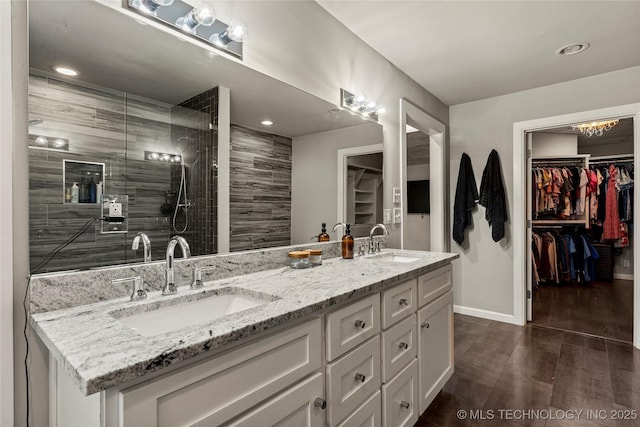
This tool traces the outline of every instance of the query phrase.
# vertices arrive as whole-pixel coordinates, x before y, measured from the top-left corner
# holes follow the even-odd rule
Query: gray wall
[[[288,245],[290,244],[291,213],[292,151],[292,142],[290,138],[250,129],[236,125],[231,125],[230,175],[230,250],[234,251]]]
[[[640,92],[631,89],[640,87],[640,67],[626,69],[540,88],[454,106],[450,108],[451,148],[451,182],[456,183],[461,153],[466,152],[471,158],[477,183],[480,185],[483,170],[492,147],[496,149],[500,156],[506,192],[509,220],[513,214],[513,123],[522,121],[614,106],[640,102]],[[463,248],[451,241],[452,251],[460,253],[460,259],[454,262],[454,305],[474,310],[483,310],[513,316],[513,270],[514,252],[511,239],[513,225],[510,220],[506,225],[506,237],[497,244],[491,238],[491,232],[484,217],[485,209],[480,207],[473,212],[473,225]],[[451,186],[451,201],[454,197],[455,185]]]

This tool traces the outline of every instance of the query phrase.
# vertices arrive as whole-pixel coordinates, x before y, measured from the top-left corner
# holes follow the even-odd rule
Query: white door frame
[[[346,222],[347,208],[347,201],[346,185],[348,177],[348,158],[352,156],[380,153],[384,153],[384,146],[381,142],[380,144],[375,144],[342,149],[337,150],[337,196],[337,222]],[[383,183],[384,181],[384,167],[383,169]]]
[[[408,206],[405,202],[407,195],[407,143],[406,130],[407,118],[410,118],[418,129],[430,137],[430,250],[436,252],[446,252],[449,247],[449,241],[447,237],[447,224],[448,212],[446,200],[448,192],[448,181],[446,177],[447,170],[446,145],[446,125],[431,116],[404,98],[400,98],[400,119],[401,163],[400,167],[402,191],[401,204],[402,213],[401,236],[401,248],[404,248],[404,234],[409,231],[404,228],[407,218],[407,212]]]
[[[525,289],[527,281],[530,246],[527,239],[528,231],[526,224],[527,212],[527,167],[526,132],[548,129],[575,123],[608,118],[632,118],[634,123],[634,164],[640,164],[640,103],[581,112],[514,123],[513,128],[514,153],[513,158],[514,167],[513,172],[514,198],[513,225],[514,269],[514,322],[523,326],[526,322],[526,298]],[[634,250],[634,301],[633,346],[640,349],[640,250]],[[640,227],[634,227],[633,236],[634,243],[640,242]],[[634,212],[640,212],[640,198],[636,197],[634,201]]]

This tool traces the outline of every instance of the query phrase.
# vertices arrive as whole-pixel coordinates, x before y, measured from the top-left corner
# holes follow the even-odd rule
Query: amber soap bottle
[[[342,238],[342,257],[345,259],[353,259],[354,239],[350,232],[350,224],[346,224],[345,230],[345,234]]]
[[[330,236],[327,234],[326,229],[326,223],[322,223],[321,232],[318,236],[318,242],[325,242],[330,240]]]

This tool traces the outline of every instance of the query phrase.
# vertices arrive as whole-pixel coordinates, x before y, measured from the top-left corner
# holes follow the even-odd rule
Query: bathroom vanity
[[[386,250],[381,253],[349,260],[333,257],[314,269],[296,270],[284,267],[206,281],[204,288],[193,290],[181,285],[176,295],[162,297],[159,291],[151,291],[147,300],[131,301],[126,297],[33,314],[30,322],[51,353],[51,425],[67,426],[258,426],[275,425],[300,426],[412,426],[453,373],[453,315],[451,262],[457,255],[431,252]]]

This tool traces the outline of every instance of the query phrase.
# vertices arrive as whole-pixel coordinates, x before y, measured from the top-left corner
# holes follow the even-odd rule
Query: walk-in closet
[[[635,191],[634,180],[634,158],[633,121],[627,117],[533,132],[528,135],[530,147],[529,178],[530,271],[528,288],[529,306],[528,318],[536,326],[566,330],[628,342],[633,342],[633,254],[635,243],[632,238],[634,219],[633,203]]]

